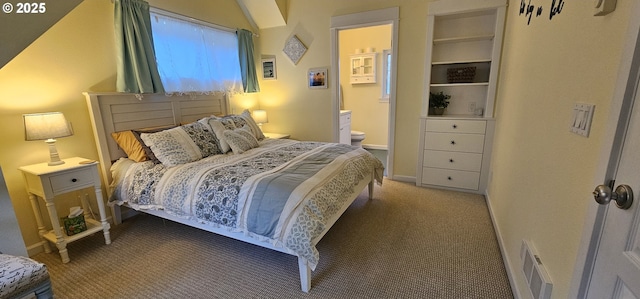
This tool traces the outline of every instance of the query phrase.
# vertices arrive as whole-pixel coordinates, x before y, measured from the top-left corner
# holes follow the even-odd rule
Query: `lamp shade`
[[[268,122],[267,112],[264,110],[254,110],[252,116],[255,122],[259,124],[269,123]]]
[[[54,139],[60,137],[64,137],[74,135],[69,124],[64,116],[62,112],[50,112],[48,113],[26,114],[23,115],[25,130],[25,138],[27,141],[34,140],[39,140]]]

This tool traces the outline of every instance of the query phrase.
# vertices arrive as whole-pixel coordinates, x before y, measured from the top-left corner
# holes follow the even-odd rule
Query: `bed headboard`
[[[107,184],[110,184],[112,179],[110,169],[113,161],[126,156],[113,139],[111,133],[127,130],[185,124],[212,115],[225,115],[229,112],[227,97],[221,94],[207,95],[178,95],[168,96],[164,94],[145,94],[139,99],[139,94],[108,92],[110,93],[84,92],[92,123],[92,127],[100,161],[101,172]]]

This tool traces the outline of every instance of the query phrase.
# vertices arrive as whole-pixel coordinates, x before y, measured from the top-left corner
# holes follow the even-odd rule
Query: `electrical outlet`
[[[470,102],[468,105],[468,112],[475,113],[476,105],[476,103],[474,102]]]

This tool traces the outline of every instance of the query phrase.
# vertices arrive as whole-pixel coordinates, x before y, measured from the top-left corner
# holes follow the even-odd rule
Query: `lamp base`
[[[49,147],[50,157],[50,161],[48,162],[48,166],[54,166],[64,164],[65,162],[61,160],[57,151],[55,144],[56,140],[54,139],[49,139],[44,142],[47,143]]]
[[[59,161],[52,161],[48,162],[48,166],[54,166],[58,165],[65,164],[65,162],[61,160]]]

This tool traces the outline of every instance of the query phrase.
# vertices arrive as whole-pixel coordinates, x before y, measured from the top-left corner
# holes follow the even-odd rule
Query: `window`
[[[212,24],[188,18],[168,12],[152,8],[150,13],[152,26],[153,39],[158,69],[162,82],[167,93],[200,93],[223,92],[232,94],[241,93],[243,89],[238,54],[238,40],[234,30],[224,29]]]
[[[384,49],[382,57],[382,66],[383,70],[382,75],[382,90],[380,102],[389,102],[389,97],[391,90],[390,91],[391,85],[391,61],[392,54],[390,49]]]

